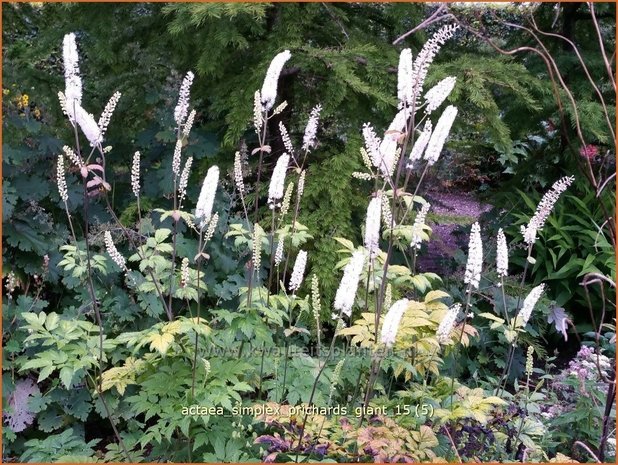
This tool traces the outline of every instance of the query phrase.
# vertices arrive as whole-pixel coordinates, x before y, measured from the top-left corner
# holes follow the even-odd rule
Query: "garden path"
[[[467,234],[459,234],[457,230],[462,226],[470,225],[479,219],[481,214],[489,210],[491,206],[480,202],[470,192],[458,191],[448,192],[440,191],[426,192],[424,197],[432,204],[428,215],[428,223],[432,229],[432,233],[427,250],[422,252],[417,261],[417,269],[422,272],[432,272],[442,275],[450,271],[451,260],[457,249],[466,247],[468,238]]]

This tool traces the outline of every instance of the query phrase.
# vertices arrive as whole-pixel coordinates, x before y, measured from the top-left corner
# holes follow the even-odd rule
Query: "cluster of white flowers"
[[[366,152],[373,166],[378,167],[380,160],[379,150],[381,142],[381,140],[376,134],[373,128],[370,123],[364,123],[362,132],[364,139]]]
[[[293,182],[290,182],[287,187],[283,199],[281,207],[281,211],[280,214],[282,218],[288,213],[290,207],[292,194],[294,185]]]
[[[404,108],[404,106],[412,104],[413,91],[412,84],[412,73],[413,65],[411,49],[407,48],[401,51],[400,56],[398,70],[398,91],[399,109]]]
[[[68,200],[68,192],[66,180],[65,176],[64,159],[63,155],[59,153],[57,164],[57,183],[59,194],[63,202],[66,203]]]
[[[464,283],[469,284],[472,288],[478,289],[481,276],[483,256],[482,245],[482,241],[480,233],[480,227],[478,222],[476,222],[472,225],[469,245],[468,258],[464,278]]]
[[[426,216],[429,210],[430,206],[429,202],[425,202],[417,214],[414,221],[412,229],[412,237],[410,246],[419,249],[421,248],[422,238],[421,234],[422,234],[426,219]]]
[[[69,118],[72,124],[77,123],[92,147],[99,146],[103,139],[103,134],[101,129],[95,120],[93,115],[84,110],[81,105],[82,95],[82,82],[79,73],[79,58],[75,38],[75,34],[71,33],[64,36],[63,45],[63,57],[65,73],[65,93],[59,95],[63,111]],[[109,105],[115,106],[120,95],[114,94],[102,116],[101,122],[107,127],[113,108]]]
[[[209,169],[203,183],[196,207],[195,218],[199,223],[200,230],[204,228],[211,218],[213,206],[219,178],[219,169],[216,165],[209,168]]]
[[[364,244],[368,251],[370,259],[373,259],[377,255],[379,248],[380,231],[381,209],[381,196],[378,196],[371,199],[368,206],[367,210],[365,226]]]
[[[533,346],[529,346],[527,350],[527,354],[525,368],[525,372],[528,376],[532,375],[533,369],[533,354],[534,350]]]
[[[390,229],[393,218],[392,213],[387,195],[382,192],[378,192],[381,200],[381,212],[382,220],[384,224],[385,228]]]
[[[455,31],[459,27],[456,25],[447,25],[439,29],[425,44],[414,61],[412,71],[412,88],[413,98],[418,105],[418,100],[421,94],[425,79],[430,65],[443,44],[452,37]]]
[[[276,250],[275,252],[274,261],[275,266],[279,266],[283,258],[284,244],[284,237],[280,234]]]
[[[433,128],[431,121],[427,119],[421,132],[419,136],[414,143],[409,158],[407,167],[412,169],[417,161],[422,159],[424,152],[431,137]]]
[[[304,192],[305,181],[306,171],[302,170],[298,180],[297,195],[298,200],[299,202]]]
[[[521,232],[524,238],[524,240],[528,245],[532,245],[536,240],[538,231],[543,227],[561,194],[571,185],[574,180],[574,176],[566,176],[555,182],[550,190],[545,193],[537,207],[535,213],[529,222],[527,226],[521,226]]]
[[[285,148],[288,153],[293,154],[294,152],[293,146],[288,132],[286,127],[285,126],[281,120],[279,123],[279,128],[281,135],[282,140]]]
[[[91,147],[95,147],[101,143],[103,139],[101,131],[98,124],[95,120],[93,115],[89,113],[80,106],[75,105],[75,120],[88,140]]]
[[[302,283],[306,266],[307,260],[307,252],[302,250],[298,252],[290,280],[288,285],[288,289],[292,292],[297,291],[300,287]]]
[[[261,103],[265,111],[269,111],[274,105],[277,94],[278,80],[284,65],[290,59],[291,55],[290,50],[285,50],[274,57],[268,69],[261,91]]]
[[[499,276],[506,277],[508,274],[508,250],[505,236],[502,228],[500,228],[497,235],[497,253],[496,258],[497,272]]]
[[[179,198],[179,202],[181,205],[186,195],[186,190],[188,185],[189,177],[193,159],[190,156],[186,161],[183,169],[181,173],[179,182],[178,186]]]
[[[117,91],[112,96],[106,105],[100,117],[98,122],[98,126],[100,130],[102,136],[105,134],[113,113],[121,96],[121,93]]]
[[[321,309],[321,305],[319,287],[319,280],[317,275],[313,274],[312,278],[311,287],[311,302],[313,315],[316,323],[316,327],[319,328],[320,320]]]
[[[458,315],[461,309],[461,304],[456,304],[451,306],[446,314],[440,323],[436,332],[436,336],[439,343],[444,344],[448,343],[450,340],[450,335],[455,324]]]
[[[175,178],[180,175],[181,159],[182,141],[177,139],[175,146],[172,161],[172,171]]]
[[[394,345],[401,320],[408,307],[409,300],[404,298],[397,301],[391,306],[386,315],[383,322],[380,339],[382,343],[391,348]]]
[[[131,182],[132,190],[135,196],[139,198],[140,184],[140,152],[136,151],[134,154],[132,163],[131,174]]]
[[[261,253],[262,249],[261,245],[263,232],[262,228],[256,223],[254,226],[253,236],[252,253],[252,259],[253,269],[259,272],[261,264]]]
[[[524,300],[522,307],[519,314],[520,323],[522,328],[525,327],[530,318],[532,312],[536,304],[540,298],[545,288],[545,284],[540,284],[531,290]]]
[[[105,231],[104,236],[104,240],[106,247],[108,253],[112,259],[123,271],[127,271],[126,262],[125,258],[123,257],[117,249],[113,241],[110,231]]]
[[[395,168],[398,153],[397,151],[400,139],[406,128],[408,118],[409,118],[411,111],[410,109],[402,109],[397,114],[388,128],[381,143],[380,142],[378,153],[379,153],[378,166],[385,178],[387,178],[393,174]]]
[[[428,91],[425,95],[426,106],[424,111],[428,114],[432,112],[442,104],[451,93],[456,83],[456,77],[450,76],[442,80]]]
[[[256,91],[254,95],[254,106],[253,110],[254,122],[254,127],[257,134],[260,135],[260,132],[263,126],[263,112],[264,110],[262,106],[261,99],[260,91]]]
[[[328,402],[329,406],[335,391],[336,387],[339,382],[340,377],[342,368],[345,362],[345,358],[340,360],[335,367],[331,380],[331,383],[329,391],[329,397]]]
[[[424,157],[427,161],[429,165],[433,165],[438,160],[445,142],[448,136],[458,111],[456,107],[452,106],[448,106],[441,115],[431,136],[428,142]]]
[[[309,151],[315,146],[316,140],[317,131],[319,119],[322,108],[320,104],[317,104],[312,110],[304,132],[302,150]]]
[[[192,109],[187,118],[185,123],[183,127],[182,133],[185,138],[188,138],[189,135],[193,125],[196,114],[196,110]]]
[[[74,108],[81,105],[82,95],[82,84],[79,67],[79,57],[74,33],[69,33],[64,36],[63,45],[63,55],[65,78],[65,92],[64,94],[66,114],[72,122],[75,121]]]
[[[182,288],[186,288],[188,286],[189,280],[189,262],[188,258],[184,257],[182,261],[181,266],[181,282],[180,284]]]
[[[81,169],[86,167],[85,166],[83,160],[74,152],[72,148],[66,145],[62,147],[65,154],[75,165]]]
[[[212,216],[208,225],[208,227],[204,236],[204,243],[207,243],[213,236],[215,232],[217,224],[218,224],[219,216],[217,212],[215,212]]]
[[[234,165],[234,176],[236,187],[242,195],[245,191],[242,169],[242,162],[241,155],[239,151],[235,152]]]
[[[285,179],[290,157],[287,153],[283,153],[278,159],[273,172],[269,187],[268,199],[268,203],[271,209],[275,208],[284,195]]]
[[[179,127],[183,124],[187,116],[188,112],[190,92],[190,88],[193,83],[194,75],[190,70],[185,76],[182,82],[179,93],[179,98],[176,106],[174,112],[174,118],[176,122]]]
[[[352,309],[355,299],[361,274],[364,267],[366,256],[363,250],[359,250],[354,252],[350,260],[344,269],[344,274],[335,297],[334,308],[340,311],[347,316],[351,316]]]

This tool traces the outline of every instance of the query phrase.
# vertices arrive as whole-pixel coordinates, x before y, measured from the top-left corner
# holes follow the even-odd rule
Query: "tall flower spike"
[[[190,89],[194,79],[194,75],[190,70],[185,76],[182,82],[179,93],[179,99],[174,111],[174,118],[176,122],[179,127],[184,123],[188,113],[189,100],[190,94]]]
[[[264,109],[261,102],[261,98],[260,91],[256,91],[254,95],[254,106],[253,110],[254,116],[254,125],[256,133],[259,135],[263,125],[263,115]]]
[[[135,196],[139,198],[140,186],[140,152],[136,151],[133,158],[131,172],[131,182],[132,190]]]
[[[237,188],[242,195],[245,191],[245,188],[243,179],[241,153],[238,150],[235,154],[234,165],[234,173],[235,183]]]
[[[469,284],[472,288],[478,289],[481,276],[483,256],[482,247],[482,241],[480,233],[480,227],[477,221],[472,225],[469,243],[468,259],[464,277],[464,283]]]
[[[316,323],[316,327],[319,329],[320,323],[321,305],[319,287],[319,280],[317,275],[313,274],[312,278],[311,289],[311,300],[312,308],[314,319]]]
[[[343,277],[335,295],[335,302],[334,304],[335,310],[339,310],[348,317],[352,315],[352,307],[356,298],[356,293],[361,274],[365,265],[365,252],[362,250],[358,250],[352,254],[352,257],[343,270]]]
[[[284,152],[279,158],[274,169],[269,187],[268,202],[271,209],[273,209],[277,206],[279,206],[279,202],[282,198],[284,194],[285,178],[290,158],[288,154]]]
[[[462,305],[458,303],[450,307],[448,311],[440,323],[436,332],[436,336],[439,343],[444,344],[448,343],[450,340],[450,335],[452,330],[454,326],[458,315]]]
[[[301,199],[304,192],[305,181],[306,171],[302,170],[298,181],[297,194],[298,202]]]
[[[380,228],[381,212],[381,196],[373,197],[368,206],[365,225],[364,244],[367,249],[371,259],[375,258],[379,249]]]
[[[191,174],[191,166],[193,162],[193,157],[189,157],[185,163],[185,167],[182,169],[182,173],[180,173],[180,180],[178,183],[178,192],[180,195],[180,199],[179,203],[182,204],[182,202],[187,195],[187,187],[189,184],[189,174]]]
[[[379,167],[381,158],[380,155],[380,148],[381,140],[376,134],[373,128],[370,123],[364,123],[362,131],[365,143],[365,148],[371,162],[374,167]]]
[[[261,240],[262,242],[263,231],[257,222],[254,226],[253,238],[252,257],[253,269],[259,272],[261,264],[261,255],[262,247]]]
[[[290,59],[291,55],[290,50],[285,50],[274,57],[268,69],[261,91],[261,102],[265,111],[269,111],[274,105],[277,94],[278,80],[284,65]]]
[[[112,259],[123,271],[127,271],[126,262],[125,258],[120,254],[113,242],[110,231],[105,231],[104,235],[104,239],[106,247],[108,253]]]
[[[281,262],[283,257],[284,245],[284,236],[280,235],[275,253],[274,262],[275,266],[279,266]]]
[[[101,143],[103,139],[101,131],[93,116],[87,112],[79,105],[75,104],[75,119],[80,128],[88,140],[91,147],[95,147]]]
[[[521,231],[525,241],[530,247],[536,240],[538,231],[543,228],[545,223],[561,194],[571,185],[574,180],[574,176],[566,176],[555,182],[550,190],[544,194],[533,216],[525,228],[522,224]]]
[[[82,159],[74,152],[72,148],[66,145],[62,147],[65,154],[75,165],[76,166],[81,169],[84,168],[84,163]]]
[[[448,106],[441,115],[431,136],[428,142],[425,154],[425,158],[430,166],[434,164],[438,159],[448,136],[458,111],[456,107],[452,106]]]
[[[306,266],[307,258],[307,252],[302,250],[297,255],[288,287],[291,292],[296,292],[300,287],[302,283]]]
[[[401,51],[400,56],[398,70],[398,96],[399,104],[398,108],[402,108],[407,104],[409,104],[412,100],[413,91],[412,86],[412,69],[413,65],[411,49],[407,48]]]
[[[425,94],[425,98],[427,105],[424,111],[428,114],[432,112],[442,104],[451,93],[456,83],[456,77],[450,76],[445,78],[433,87]]]
[[[79,67],[79,58],[74,33],[69,33],[64,36],[63,45],[63,55],[65,78],[65,94],[64,92],[66,114],[73,123],[75,120],[74,110],[75,106],[81,106],[82,94],[82,84]]]
[[[521,328],[525,327],[531,316],[532,311],[543,293],[546,285],[542,283],[531,290],[524,300],[521,310],[518,316],[518,318],[521,324]]]
[[[218,224],[219,216],[217,212],[214,212],[209,222],[208,227],[204,236],[204,241],[205,243],[209,241],[213,236],[215,232],[216,228]]]
[[[393,219],[389,201],[387,196],[383,193],[380,193],[381,205],[381,214],[385,229],[391,229],[391,224]]]
[[[181,284],[180,284],[182,288],[186,288],[188,286],[190,277],[189,276],[189,262],[188,258],[184,257],[182,261],[181,266]]]
[[[417,249],[421,249],[422,239],[421,233],[422,234],[426,219],[426,216],[431,205],[427,202],[423,204],[420,210],[417,214],[414,221],[412,229],[412,235],[411,246]]]
[[[121,96],[121,92],[115,92],[110,99],[106,105],[100,117],[98,122],[98,126],[100,130],[102,136],[105,134],[113,113]]]
[[[428,70],[430,65],[443,44],[452,37],[455,31],[459,27],[456,25],[448,25],[440,28],[425,44],[414,61],[412,73],[412,86],[413,100],[418,104]]]
[[[284,195],[280,213],[282,219],[288,212],[290,207],[292,194],[294,185],[293,182],[290,182],[287,187]]]
[[[315,147],[317,131],[319,121],[320,113],[322,109],[321,105],[317,104],[312,110],[307,124],[304,132],[302,150],[309,152],[313,148]]]
[[[68,200],[68,192],[66,180],[65,176],[64,159],[63,155],[59,153],[57,164],[57,185],[60,197],[61,197],[62,201],[66,204]]]
[[[182,133],[185,138],[188,138],[191,130],[193,126],[195,117],[196,115],[196,110],[192,109],[187,118],[185,124],[184,124]]]
[[[218,184],[219,174],[219,168],[216,166],[212,166],[208,171],[203,183],[196,207],[195,218],[199,223],[200,229],[203,229],[210,220],[214,203],[215,196]]]
[[[380,341],[388,347],[392,347],[394,345],[401,320],[408,307],[409,301],[408,299],[400,299],[393,304],[388,311],[384,319],[382,327]]]
[[[388,128],[382,141],[379,146],[379,157],[378,166],[385,178],[390,177],[393,173],[396,165],[398,144],[400,139],[406,128],[407,120],[411,113],[410,109],[403,109],[398,112]]]
[[[172,171],[175,178],[180,175],[181,160],[182,140],[177,140],[176,142],[172,160]]]
[[[508,273],[508,250],[505,236],[502,228],[500,228],[497,235],[497,253],[496,257],[497,272],[499,276],[506,277]]]
[[[409,168],[413,168],[415,163],[422,158],[424,152],[431,137],[433,128],[431,121],[428,119],[426,121],[422,131],[419,136],[416,140],[414,144],[409,157],[408,166]]]
[[[290,154],[294,153],[294,151],[292,143],[288,132],[286,127],[285,126],[282,121],[279,121],[279,128],[284,146],[287,152],[291,153]]]

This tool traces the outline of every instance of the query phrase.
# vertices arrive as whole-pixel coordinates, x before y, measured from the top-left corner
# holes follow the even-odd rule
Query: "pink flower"
[[[597,156],[599,151],[597,146],[590,144],[585,146],[581,147],[579,152],[582,157],[585,157],[591,160]]]

